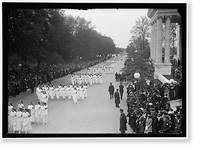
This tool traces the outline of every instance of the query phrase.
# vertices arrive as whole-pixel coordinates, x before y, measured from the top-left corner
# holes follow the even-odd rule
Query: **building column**
[[[154,31],[154,47],[153,56],[155,62],[156,60],[156,45],[157,33],[156,34],[157,31],[156,26],[157,28],[157,24],[158,23],[154,22],[154,27],[153,25],[154,29],[153,27]]]
[[[162,18],[158,18],[157,20],[157,24],[156,28],[157,26],[156,37],[156,62],[157,64],[161,64],[162,62]]]
[[[166,26],[165,31],[165,60],[164,58],[165,61],[163,62],[167,64],[170,63],[170,26],[171,22],[169,17],[167,18],[166,19],[165,28]]]
[[[152,22],[151,29],[151,47],[150,54],[150,58],[153,59],[153,54],[154,48],[153,44],[154,46],[154,35],[153,37],[154,33],[153,28],[153,24]]]
[[[182,26],[180,22],[179,29],[179,50],[176,51],[178,52],[177,56],[180,61],[182,61]]]

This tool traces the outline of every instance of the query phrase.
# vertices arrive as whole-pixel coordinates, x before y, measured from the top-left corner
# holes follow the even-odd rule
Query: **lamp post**
[[[137,81],[138,84],[138,80],[140,77],[140,73],[136,72],[134,75],[134,77]]]
[[[136,92],[138,89],[138,84],[139,86],[138,80],[140,77],[140,73],[136,72],[134,75],[134,77],[137,81],[136,85],[137,83],[136,88]],[[137,106],[139,105],[139,101],[138,94],[137,95],[137,102],[136,100]]]

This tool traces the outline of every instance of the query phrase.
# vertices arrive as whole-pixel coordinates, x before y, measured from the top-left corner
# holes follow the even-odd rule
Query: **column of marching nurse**
[[[60,100],[65,101],[72,101],[76,104],[78,101],[82,101],[86,99],[88,95],[88,86],[91,86],[95,84],[102,84],[103,82],[103,76],[107,73],[114,73],[114,68],[115,68],[117,64],[117,60],[114,60],[114,59],[99,65],[93,66],[91,71],[91,69],[89,69],[89,73],[85,73],[73,74],[71,77],[71,84],[67,85],[63,85],[61,84],[56,86],[50,83],[42,84],[37,86],[36,89],[36,93],[38,101],[34,104],[31,101],[25,109],[25,105],[21,99],[20,102],[17,107],[13,107],[12,103],[9,103],[8,108],[8,128],[14,133],[27,133],[31,131],[32,129],[32,124],[39,124],[43,125],[47,124],[48,114],[48,101],[53,100],[51,101],[56,101]]]

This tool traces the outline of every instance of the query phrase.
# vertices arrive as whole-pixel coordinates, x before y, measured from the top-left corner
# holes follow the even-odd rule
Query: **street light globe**
[[[134,76],[136,79],[140,78],[140,74],[139,73],[135,73]]]
[[[19,64],[19,67],[23,66],[21,65],[23,64]]]
[[[171,79],[169,80],[171,84],[172,83],[174,82],[174,79]]]

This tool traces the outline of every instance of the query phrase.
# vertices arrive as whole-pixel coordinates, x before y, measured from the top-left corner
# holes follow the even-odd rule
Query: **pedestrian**
[[[116,89],[116,91],[114,95],[115,99],[115,104],[117,108],[119,108],[120,100],[119,92],[118,91],[120,90]]]
[[[54,87],[52,85],[49,90],[49,92],[51,100],[53,100],[55,95]]]
[[[82,87],[84,87],[84,98],[87,98],[87,90],[88,92],[87,88],[87,84],[86,84]]]
[[[34,93],[35,81],[35,79],[33,78],[31,78],[30,83],[31,92]]]
[[[157,117],[157,133],[158,135],[160,130],[161,130],[163,123],[163,117],[161,111],[159,110]]]
[[[34,123],[35,121],[35,113],[34,106],[32,102],[33,101],[31,101],[28,106],[27,108],[30,110],[31,116],[31,122]]]
[[[10,129],[12,125],[11,124],[11,119],[10,116],[11,118],[10,113],[13,111],[11,110],[15,107],[11,104],[13,103],[9,103],[8,108],[8,126]]]
[[[41,103],[45,102],[46,104],[48,101],[48,96],[46,92],[47,91],[43,91],[41,97]]]
[[[40,102],[37,102],[36,106],[35,104],[35,121],[39,124],[40,123],[41,113],[41,109]]]
[[[137,133],[139,134],[143,134],[145,130],[146,120],[146,113],[144,113],[141,115],[140,116],[137,121],[138,125]]]
[[[16,109],[14,108],[12,108],[12,111],[10,113],[10,119],[11,127],[10,127],[12,130],[14,134],[16,130]]]
[[[126,115],[124,114],[123,109],[120,109],[120,129],[119,129],[121,133],[121,134],[125,134],[125,132],[127,129],[126,123],[127,123]]]
[[[22,110],[24,109],[20,108],[19,108],[16,114],[16,119],[17,117],[16,122],[17,125],[16,126],[16,132],[17,130],[20,134],[21,133],[22,127],[22,120],[23,122],[22,114]]]
[[[29,119],[30,116],[29,112],[25,109],[24,108],[22,115],[23,120],[22,123],[22,131],[24,131],[27,135],[29,128],[30,117]]]
[[[156,112],[153,112],[152,115],[152,132],[153,134],[157,134],[157,117]]]
[[[170,120],[170,116],[168,115],[166,116],[160,131],[158,132],[166,134],[171,132],[170,131],[172,130],[172,124]]]
[[[47,122],[47,118],[48,114],[47,105],[44,101],[41,105],[41,117],[43,125],[45,125]]]
[[[74,87],[72,94],[72,97],[75,104],[77,103],[77,89]]]
[[[80,99],[83,100],[84,100],[84,89],[83,84],[80,88]]]
[[[18,110],[20,108],[24,109],[24,105],[22,100],[20,100],[20,103],[18,105]]]
[[[59,89],[57,85],[55,89],[54,88],[56,99],[59,100]]]
[[[130,116],[130,127],[132,128],[133,132],[136,132],[137,130],[137,124],[136,123],[137,117],[135,113],[136,112],[132,112]]]
[[[111,82],[108,90],[110,97],[111,100],[113,98],[114,90],[114,86],[112,84]]]
[[[175,126],[175,130],[177,133],[181,133],[182,129],[182,118],[180,114],[181,113],[177,113],[175,118],[174,119]]]
[[[121,98],[122,100],[123,97],[124,87],[120,81],[119,89]]]
[[[144,133],[147,134],[151,134],[152,132],[152,118],[150,114],[148,114],[146,120],[145,130]]]

